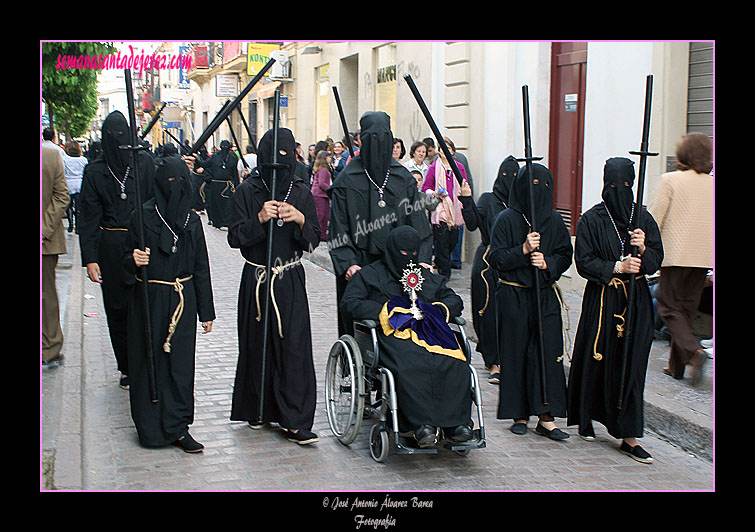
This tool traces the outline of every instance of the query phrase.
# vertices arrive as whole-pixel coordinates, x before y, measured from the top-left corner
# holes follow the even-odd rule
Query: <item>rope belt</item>
[[[203,181],[199,188],[199,194],[201,199],[203,203],[206,203],[206,197],[205,190],[206,182]]]
[[[485,277],[485,273],[490,270],[491,266],[488,262],[486,258],[490,250],[490,245],[488,245],[482,257],[483,262],[488,266],[482,270],[480,275],[482,279],[486,286],[486,300],[483,308],[478,311],[479,316],[482,317],[484,313],[487,308],[489,301],[489,296],[490,288],[488,283]]]
[[[110,231],[128,231],[128,229],[127,228],[111,227],[107,227],[99,226],[99,229]]]
[[[563,354],[556,359],[556,362],[561,362],[565,356],[571,360],[569,353],[571,349],[571,341],[568,332],[570,329],[570,320],[568,312],[570,309],[563,298],[560,289],[556,282],[551,285],[559,302],[562,319],[562,330],[564,350]],[[529,288],[529,287],[520,283],[499,278],[499,283],[520,288]],[[566,318],[564,321],[564,314]]]
[[[221,197],[225,198],[230,199],[231,196],[225,196],[225,192],[230,188],[232,194],[235,193],[235,187],[232,180],[211,180],[211,182],[223,183],[227,183],[226,187],[220,192]]]
[[[170,341],[175,331],[177,325],[182,315],[184,308],[183,283],[193,278],[193,274],[188,276],[183,278],[177,278],[173,281],[168,281],[149,279],[148,283],[158,284],[172,286],[179,295],[179,302],[172,316],[168,329],[168,335],[163,346],[163,350],[168,353],[171,351]],[[142,278],[136,277],[137,281],[142,282]]]
[[[608,285],[602,285],[601,291],[599,319],[598,328],[594,342],[593,357],[595,360],[600,361],[603,359],[603,355],[597,351],[597,346],[600,336],[602,325],[603,307],[604,295],[606,286],[612,287],[618,290],[623,289],[626,298],[628,299],[628,294],[626,285],[624,280],[616,277],[612,277]],[[622,321],[616,325],[617,333],[617,337],[619,338],[623,337],[625,322],[625,316],[627,308],[626,305],[620,314],[613,314],[613,318],[617,318]],[[641,279],[644,276],[637,276],[635,280]]]
[[[296,266],[301,264],[301,258],[298,258],[294,261],[283,265],[271,267],[272,274],[270,284],[270,296],[276,315],[279,333],[279,337],[283,338],[281,319],[275,296],[274,287],[274,283],[277,277],[285,271]],[[257,268],[258,270],[255,292],[256,305],[258,314],[255,321],[261,321],[261,313],[259,293],[260,287],[266,276],[266,266],[257,264],[245,259],[248,264]]]

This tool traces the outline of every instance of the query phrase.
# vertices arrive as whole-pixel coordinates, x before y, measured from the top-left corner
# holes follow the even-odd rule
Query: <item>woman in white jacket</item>
[[[71,140],[65,144],[65,153],[62,157],[63,161],[66,180],[70,195],[70,202],[66,212],[68,223],[68,232],[75,231],[78,235],[78,225],[77,221],[78,205],[78,201],[83,175],[84,169],[88,163],[88,159],[82,155],[79,143],[75,140]]]

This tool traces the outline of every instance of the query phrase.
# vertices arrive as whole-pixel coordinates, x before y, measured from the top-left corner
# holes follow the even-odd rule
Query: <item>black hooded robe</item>
[[[480,353],[487,369],[494,365],[499,365],[497,325],[495,301],[495,290],[498,278],[497,274],[490,264],[489,259],[490,234],[496,218],[508,205],[509,192],[520,166],[513,156],[509,156],[500,165],[497,178],[492,191],[481,194],[476,206],[470,196],[459,196],[463,206],[462,213],[468,230],[480,229],[481,241],[475,253],[471,273],[471,301],[473,326],[478,339],[476,351]]]
[[[645,378],[653,336],[653,315],[652,300],[645,276],[658,270],[663,259],[663,248],[658,227],[651,214],[643,210],[639,225],[645,234],[645,250],[639,275],[635,273],[633,314],[622,410],[617,408],[625,336],[619,337],[617,326],[623,325],[627,306],[626,290],[629,286],[630,274],[613,274],[615,262],[630,252],[629,236],[626,229],[629,212],[622,215],[616,212],[619,208],[611,208],[613,217],[625,239],[625,245],[623,249],[605,202],[601,202],[583,214],[578,224],[575,245],[575,263],[579,274],[587,280],[584,292],[581,314],[574,345],[569,377],[568,396],[568,425],[578,425],[582,433],[593,419],[603,424],[614,438],[643,437],[643,401]],[[610,159],[606,166],[606,183],[610,181],[611,163],[620,165],[618,172],[629,172],[627,179],[631,184],[634,179],[632,161],[624,158]],[[631,185],[623,203],[627,205],[632,203]],[[604,199],[608,188],[604,187]]]
[[[208,161],[202,165],[205,169],[205,187],[204,191],[206,199],[208,217],[215,228],[228,227],[231,208],[231,198],[239,182],[237,169],[238,157],[232,152],[230,142],[224,139],[221,143],[221,149],[210,157]]]
[[[303,252],[313,250],[319,243],[320,230],[313,198],[307,183],[287,170],[278,170],[276,199],[282,201],[292,186],[287,202],[301,211],[305,218],[303,229],[293,222],[274,227],[273,250],[273,265],[285,268],[274,277],[273,292],[276,304],[270,303],[268,356],[265,364],[264,409],[262,422],[276,422],[286,429],[312,429],[316,404],[316,380],[313,359],[310,319],[304,267],[298,262]],[[257,421],[259,417],[263,335],[263,316],[265,304],[265,271],[269,223],[261,224],[257,216],[264,203],[270,199],[270,170],[264,166],[272,160],[272,134],[270,130],[260,141],[258,159],[261,176],[252,175],[241,183],[233,196],[228,242],[231,247],[240,249],[246,261],[241,278],[238,301],[239,356],[235,379],[230,420],[237,421]],[[289,164],[291,169],[295,162],[295,142],[290,130],[280,128],[278,146],[288,151],[285,157],[278,156],[278,163]],[[259,286],[259,297],[256,296],[259,278],[263,281]]]
[[[537,228],[541,236],[540,249],[548,266],[547,270],[535,270],[540,279],[546,384],[548,404],[543,403],[541,394],[537,307],[534,298],[534,268],[522,247],[531,228],[525,218],[530,211],[528,174],[525,166],[520,169],[511,194],[509,207],[499,215],[492,230],[490,260],[491,266],[498,271],[499,279],[496,290],[496,299],[500,337],[501,373],[497,419],[526,419],[530,416],[549,413],[555,417],[566,417],[566,380],[563,365],[563,334],[560,302],[554,284],[569,267],[572,259],[572,247],[569,233],[559,213],[552,209],[552,177],[546,167],[533,163],[533,172],[540,183],[535,185]]]
[[[143,212],[145,246],[150,249],[150,259],[147,268],[153,355],[158,402],[154,404],[150,397],[143,304],[143,287],[137,286],[130,294],[128,324],[129,342],[128,346],[131,413],[141,444],[146,447],[157,447],[171,444],[186,432],[194,419],[194,378],[197,322],[214,321],[215,314],[208,256],[202,224],[198,215],[190,210],[191,192],[188,167],[177,155],[164,159],[158,168],[155,180],[155,198],[144,203]],[[141,278],[141,269],[135,266],[131,251],[138,247],[136,218],[134,214],[129,225],[128,247],[122,256],[124,268],[130,271],[132,278]],[[183,308],[169,342],[169,352],[165,351],[171,319],[182,300]],[[175,254],[171,250],[173,238],[163,219],[171,226],[178,236]],[[168,192],[167,177],[180,177],[181,181]],[[168,200],[172,195],[181,195],[179,202]]]
[[[135,207],[136,193],[132,170],[125,182],[126,199],[121,199],[121,187],[118,181],[124,182],[123,178],[130,163],[130,154],[117,146],[130,144],[128,122],[122,113],[115,111],[104,120],[102,128],[102,154],[87,165],[84,171],[79,201],[79,234],[82,264],[98,263],[102,279],[101,286],[109,333],[119,372],[129,375],[128,358],[127,307],[129,298],[128,294],[134,283],[134,277],[123,269],[122,254],[129,244],[128,224]],[[154,160],[146,152],[138,151],[141,200],[146,201],[153,197]]]
[[[397,396],[399,427],[400,432],[411,432],[421,425],[449,428],[470,423],[471,399],[469,362],[458,349],[460,358],[439,352],[433,344],[429,347],[421,345],[411,338],[400,338],[386,322],[389,315],[388,306],[393,298],[406,295],[400,282],[400,276],[407,260],[402,261],[397,252],[408,247],[418,251],[420,239],[414,228],[404,226],[396,229],[391,233],[384,258],[365,266],[354,275],[347,286],[340,305],[356,320],[368,319],[378,321],[378,333],[380,365],[390,370],[394,376]],[[440,313],[445,323],[461,314],[464,302],[446,283],[445,278],[421,266],[424,279],[418,299]],[[417,255],[405,257],[416,262]]]
[[[418,192],[416,181],[405,167],[392,158],[393,136],[390,130],[390,117],[382,112],[367,112],[360,119],[362,145],[359,154],[353,157],[329,189],[331,199],[330,222],[328,233],[329,250],[336,276],[336,296],[339,303],[347,286],[345,272],[353,265],[364,266],[382,257],[389,232],[395,227],[408,224],[416,229],[421,239],[418,261],[431,264],[433,237],[432,231],[424,205],[424,200]],[[354,333],[352,319],[338,304],[339,335]],[[383,195],[386,207],[379,207],[380,196],[376,186],[368,179],[365,168],[376,185],[382,186],[387,172],[388,176]]]

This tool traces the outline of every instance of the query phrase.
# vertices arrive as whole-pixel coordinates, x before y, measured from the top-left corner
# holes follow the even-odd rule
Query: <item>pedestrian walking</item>
[[[328,225],[330,214],[330,199],[328,192],[333,180],[330,169],[330,162],[331,156],[327,151],[321,150],[317,155],[314,163],[313,170],[312,186],[311,190],[317,211],[318,221],[320,228],[320,237],[322,241],[327,241],[327,236]]]
[[[662,371],[676,379],[682,379],[687,365],[691,366],[690,383],[694,386],[700,383],[707,355],[691,327],[698,310],[708,271],[713,267],[713,207],[714,190],[713,177],[710,173],[713,167],[712,140],[704,133],[694,132],[683,137],[676,148],[677,170],[662,175],[649,208],[658,224],[665,249],[664,259],[661,266],[657,299],[659,312],[671,335],[671,346],[668,364]]]
[[[123,266],[142,283],[141,269],[147,267],[155,387],[158,401],[152,402],[146,353],[148,340],[145,335],[143,290],[131,290],[128,317],[129,380],[131,413],[141,446],[160,447],[175,444],[188,453],[201,452],[204,447],[187,432],[194,421],[194,385],[197,319],[201,322],[204,334],[211,332],[215,315],[209,261],[203,228],[198,214],[191,210],[192,194],[189,169],[177,154],[163,158],[158,165],[154,180],[154,197],[143,204],[144,250],[139,249],[137,217],[132,215],[128,228],[128,246]]]
[[[590,209],[581,216],[577,226],[574,258],[578,273],[587,280],[583,296],[581,314],[574,344],[568,383],[568,425],[577,425],[579,436],[589,441],[596,439],[592,420],[602,423],[612,437],[622,439],[619,449],[641,463],[652,463],[653,457],[635,440],[643,436],[643,414],[645,378],[653,339],[654,319],[651,296],[645,275],[656,273],[665,255],[658,227],[649,212],[636,212],[632,188],[635,178],[634,163],[626,158],[618,157],[606,160],[604,171],[603,201]],[[635,277],[632,309],[627,309],[630,277]],[[620,402],[622,367],[626,364],[626,378],[623,388],[624,396]],[[625,317],[631,314],[631,336],[627,337]],[[634,246],[638,249],[639,257],[630,256]],[[630,342],[624,362],[625,342]],[[628,227],[635,227],[631,234]]]
[[[230,247],[239,249],[246,262],[243,269],[238,298],[238,336],[239,354],[234,385],[230,420],[247,421],[252,428],[259,429],[266,423],[276,423],[285,429],[287,439],[303,445],[316,442],[319,438],[312,431],[316,402],[316,382],[313,359],[310,319],[302,254],[315,248],[319,244],[320,232],[314,200],[307,184],[294,173],[296,161],[294,137],[289,129],[279,128],[277,139],[276,197],[271,197],[274,130],[269,130],[261,139],[257,151],[260,175],[252,175],[241,184],[233,196],[228,241]],[[271,302],[268,335],[268,353],[262,353],[265,332],[263,319],[265,290],[261,290],[263,282],[267,284]],[[273,266],[270,279],[266,279],[267,254],[271,219],[277,220],[272,245]],[[259,419],[260,401],[263,401],[262,420]],[[262,356],[266,357],[264,374]]]
[[[76,141],[70,141],[66,143],[66,152],[63,156],[63,161],[70,200],[66,213],[68,221],[68,232],[74,232],[78,235],[78,202],[84,170],[89,161],[82,155],[80,144]]]
[[[390,118],[385,112],[367,112],[361,117],[359,136],[361,145],[359,154],[352,157],[331,188],[331,203],[330,228],[328,236],[330,254],[336,276],[336,298],[339,303],[347,284],[356,270],[383,257],[387,237],[392,228],[402,225],[410,225],[416,229],[422,242],[417,262],[430,265],[432,253],[432,232],[414,179],[406,168],[392,158],[393,136],[390,127]],[[338,305],[339,334],[353,334],[352,318]]]
[[[570,435],[555,426],[554,418],[566,418],[566,381],[563,365],[563,334],[561,314],[562,303],[556,282],[569,267],[572,259],[571,238],[560,214],[554,210],[552,197],[553,177],[547,168],[539,164],[532,164],[532,178],[526,166],[520,169],[511,191],[509,207],[498,216],[492,230],[489,261],[499,276],[496,293],[501,371],[497,419],[514,419],[511,431],[519,435],[527,433],[527,421],[531,415],[539,416],[535,431],[554,440],[566,440]],[[533,189],[537,232],[533,232],[530,221],[533,217],[530,200],[530,185]],[[538,324],[542,322],[544,352],[540,354],[538,344]],[[540,294],[535,294],[534,274],[539,276]],[[535,296],[540,298],[542,313],[539,317]],[[541,370],[545,376],[545,390],[541,381]],[[543,390],[547,396],[547,405],[543,397]]]
[[[42,145],[41,228],[42,232],[41,245],[42,269],[41,273],[42,303],[42,366],[58,366],[63,358],[61,351],[64,339],[60,321],[59,303],[56,285],[56,269],[59,255],[66,253],[66,245],[62,219],[69,204],[69,196],[62,157],[58,148]]]
[[[473,327],[478,339],[476,350],[482,357],[489,374],[488,380],[492,384],[498,384],[500,380],[500,368],[495,299],[495,291],[498,280],[497,272],[490,266],[490,237],[494,222],[499,213],[508,208],[510,192],[520,166],[511,154],[501,163],[492,192],[483,192],[475,205],[470,185],[462,186],[459,198],[463,206],[462,213],[467,229],[471,231],[479,229],[481,240],[476,250],[471,272],[471,299]]]
[[[136,206],[134,174],[131,164],[131,154],[119,147],[130,144],[129,124],[121,111],[113,111],[104,121],[102,127],[102,156],[89,163],[84,172],[79,201],[79,234],[82,263],[86,268],[88,278],[101,286],[109,333],[119,372],[121,373],[120,384],[124,389],[128,389],[128,340],[127,321],[129,293],[135,282],[134,276],[124,269],[122,253],[129,248],[128,222]],[[153,197],[153,181],[155,169],[153,158],[143,151],[137,151],[139,170],[141,200],[146,201]]]
[[[422,192],[433,191],[437,197],[441,198],[441,202],[432,214],[431,219],[435,248],[435,265],[438,273],[450,280],[451,272],[451,254],[458,241],[460,229],[464,223],[461,200],[459,200],[460,186],[443,151],[439,150],[437,159],[429,166],[422,188]],[[457,164],[463,181],[466,182],[466,171],[462,164]]]

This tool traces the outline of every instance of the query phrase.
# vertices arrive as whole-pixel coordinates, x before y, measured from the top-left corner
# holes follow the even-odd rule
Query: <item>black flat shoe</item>
[[[520,422],[518,423],[514,423],[510,428],[511,432],[518,435],[524,435],[527,431],[527,424],[525,423]]]
[[[304,445],[318,442],[319,440],[317,434],[305,429],[299,429],[295,432],[290,430],[286,430],[286,438],[290,441],[294,442],[300,445]]]
[[[125,376],[121,376],[119,383],[120,388],[124,389],[125,390],[129,390],[130,388],[128,377],[128,376],[123,375]]]
[[[619,448],[620,452],[629,456],[635,460],[639,462],[649,464],[654,462],[654,460],[650,454],[642,448],[639,444],[633,447],[624,441],[623,440]]]
[[[549,430],[544,427],[539,423],[538,423],[534,431],[539,434],[547,437],[553,440],[560,441],[568,439],[570,436],[569,434],[557,428]]]
[[[188,431],[171,444],[180,447],[187,453],[195,453],[202,452],[204,446],[192,438]]]
[[[414,435],[419,447],[423,448],[430,447],[436,444],[438,440],[438,428],[428,425],[422,425],[415,430]]]

